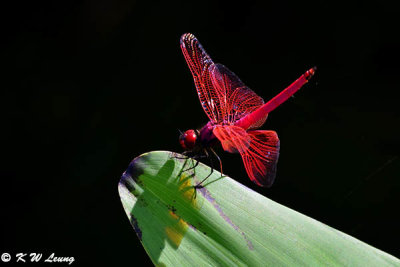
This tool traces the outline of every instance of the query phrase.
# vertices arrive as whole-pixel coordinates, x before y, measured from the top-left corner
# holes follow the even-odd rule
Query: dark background
[[[179,36],[186,32],[194,33],[214,60],[227,66],[266,101],[278,93],[313,65],[319,67],[315,77],[291,99],[271,113],[263,128],[277,131],[281,140],[281,151],[276,182],[271,189],[259,188],[248,179],[239,156],[221,152],[225,172],[251,188],[272,199],[400,258],[398,216],[400,198],[399,119],[398,104],[400,47],[398,9],[383,1],[359,4],[298,1],[294,3],[285,1],[243,1],[239,4],[228,1],[169,1],[89,0],[85,1],[15,1],[1,5],[1,77],[2,153],[4,158],[1,163],[1,253],[55,252],[57,256],[74,256],[77,263],[135,266],[150,262],[123,211],[117,189],[120,176],[134,157],[152,150],[180,151],[177,131],[200,126],[208,121],[200,106],[189,70],[179,48]]]

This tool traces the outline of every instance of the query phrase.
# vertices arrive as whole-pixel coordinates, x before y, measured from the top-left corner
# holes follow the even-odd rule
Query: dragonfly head
[[[198,134],[197,133],[195,130],[188,130],[186,131],[180,135],[179,140],[179,141],[181,145],[184,150],[191,150],[195,147]]]

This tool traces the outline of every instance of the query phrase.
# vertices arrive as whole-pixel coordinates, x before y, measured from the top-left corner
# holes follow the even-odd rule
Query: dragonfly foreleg
[[[196,163],[191,165],[193,166],[188,168],[183,170],[182,172],[188,171],[197,167],[199,163],[199,159],[204,158],[209,156],[207,155],[196,154],[191,156],[186,156],[188,157],[184,159],[187,159],[196,160]],[[189,154],[189,153],[190,152],[186,153]]]
[[[172,156],[173,158],[180,159],[187,159],[191,157],[190,155],[191,151],[185,151],[181,153],[184,157],[181,157],[176,155]]]
[[[191,157],[187,159],[189,159],[192,160],[192,166],[188,168],[183,170],[182,172],[184,172],[188,171],[192,169],[194,169],[198,166],[199,162],[197,159],[195,164],[193,164],[193,160],[195,158]]]

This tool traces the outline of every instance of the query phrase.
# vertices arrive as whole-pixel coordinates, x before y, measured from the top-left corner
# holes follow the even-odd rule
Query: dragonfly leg
[[[209,156],[207,155],[196,154],[192,156],[189,156],[185,159],[189,159],[190,158],[193,162],[193,159],[197,161],[196,162],[193,166],[188,168],[184,170],[183,171],[183,172],[186,171],[193,169],[197,167],[199,163],[199,159],[201,159]]]
[[[220,169],[221,177],[223,176],[222,161],[221,160],[215,151],[211,148],[210,149],[210,150],[213,154],[218,160],[220,165]]]
[[[197,159],[195,164],[192,163],[192,167],[190,167],[186,169],[185,169],[181,172],[185,172],[188,171],[192,169],[194,169],[198,166],[199,162]],[[189,157],[191,158],[187,158],[193,161],[194,158],[193,157]]]
[[[214,164],[212,158],[207,151],[207,149],[204,149],[204,153],[206,157],[210,160],[211,170],[211,172],[201,181],[196,185],[194,186],[196,189],[199,188],[203,188],[203,187],[202,183],[208,179],[212,174],[214,170]]]
[[[187,159],[192,156],[190,156],[191,151],[185,151],[181,153],[184,157],[175,156],[174,154],[173,158],[180,159]]]

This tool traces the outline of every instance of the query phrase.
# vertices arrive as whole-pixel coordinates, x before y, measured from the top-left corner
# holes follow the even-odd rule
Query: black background
[[[291,99],[271,113],[263,128],[277,131],[281,140],[281,152],[276,182],[271,189],[259,188],[248,179],[239,156],[221,152],[225,172],[251,188],[272,199],[400,258],[398,216],[400,199],[399,118],[398,106],[400,46],[397,8],[383,1],[356,4],[336,2],[288,1],[243,1],[239,4],[229,1],[167,1],[89,0],[85,1],[14,1],[1,7],[1,63],[3,67],[0,104],[2,117],[1,218],[1,253],[36,252],[75,257],[77,263],[136,266],[150,262],[122,208],[117,189],[120,176],[134,157],[152,150],[180,151],[177,131],[200,126],[208,121],[200,106],[191,76],[179,47],[180,34],[194,32],[214,61],[228,66],[251,88],[267,101],[311,67],[318,66],[316,76]]]

